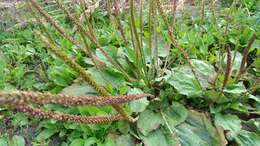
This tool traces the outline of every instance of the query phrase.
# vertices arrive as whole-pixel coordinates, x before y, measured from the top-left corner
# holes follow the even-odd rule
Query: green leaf
[[[89,137],[91,138],[87,138],[85,141],[84,146],[91,146],[95,144],[96,144],[97,140],[98,142],[97,138],[93,137]]]
[[[117,126],[120,132],[124,134],[127,134],[130,130],[130,126],[129,122],[128,122],[124,120],[120,121],[117,122],[118,125]]]
[[[189,96],[197,96],[201,94],[202,92],[200,88],[199,84],[193,75],[186,74],[182,72],[178,71],[174,71],[168,79],[167,81],[170,85],[174,86],[175,89],[181,94]]]
[[[241,63],[242,57],[241,53],[237,52],[235,58],[233,63],[232,61],[232,73],[234,71],[238,71],[240,67]],[[226,60],[226,54],[225,52],[224,55],[225,57],[222,64],[223,64],[224,69],[225,69],[227,65],[226,66],[226,61],[225,62],[224,60]],[[231,60],[233,60],[234,56],[234,51],[232,51],[231,54]]]
[[[161,127],[160,129],[158,129],[152,132],[147,136],[140,136],[145,146],[176,146],[175,142],[171,135],[170,136],[166,134],[165,129],[164,131]]]
[[[60,66],[56,66],[52,68],[48,69],[47,74],[48,74],[48,78],[54,82],[56,84],[60,86],[63,86],[64,87],[69,85],[72,81],[76,75],[76,73],[72,70],[67,67],[68,66],[62,65]]]
[[[60,92],[63,94],[76,96],[91,95],[97,95],[97,93],[93,88],[88,85],[84,83],[74,83],[76,84],[72,84],[72,85],[65,88]]]
[[[28,124],[28,120],[27,116],[22,113],[16,113],[13,118],[12,120],[12,124],[15,126],[24,126]]]
[[[163,110],[163,112],[165,115],[165,117],[170,126],[174,129],[174,127],[180,124],[185,121],[188,116],[188,110],[181,104],[177,102],[173,102],[171,107],[167,108],[165,112]]]
[[[44,129],[44,130],[40,132],[40,134],[36,137],[37,141],[40,141],[45,140],[49,138],[57,132],[55,129]]]
[[[158,43],[158,56],[163,57],[167,57],[169,54],[170,46],[166,45],[168,44],[162,39],[164,38],[159,37],[158,40],[159,38]]]
[[[106,138],[105,142],[103,143],[98,143],[97,146],[116,146],[114,142],[111,138]]]
[[[149,102],[146,98],[142,98],[140,99],[134,100],[129,103],[130,104],[130,108],[132,112],[140,112],[144,111],[149,104]]]
[[[106,86],[108,84],[112,84],[113,87],[123,86],[122,85],[124,81],[124,78],[122,74],[121,73],[117,71],[112,68],[107,67],[107,68],[98,69],[97,71],[97,69],[93,67],[93,68],[88,69],[88,73],[89,71],[93,77],[94,78],[95,78],[97,82],[101,85]]]
[[[85,140],[83,139],[76,139],[74,140],[73,140],[69,146],[84,146],[85,142]]]
[[[5,59],[2,54],[0,54],[0,58],[2,58],[0,61],[0,89],[3,89],[4,88],[5,78],[5,74],[6,64]]]
[[[140,98],[142,99],[134,100],[129,102],[130,110],[133,112],[140,112],[144,111],[149,104],[149,100],[148,102],[147,98]],[[133,88],[135,89],[130,89],[129,92],[129,94],[132,94],[143,93],[141,89]]]
[[[25,146],[25,141],[24,137],[16,135],[14,137],[13,135],[12,142],[13,146]]]
[[[260,103],[260,96],[259,95],[253,96],[255,95],[250,94],[248,98],[255,100],[257,103]]]
[[[235,94],[239,94],[247,92],[247,91],[242,82],[239,82],[241,83],[229,85],[225,87],[224,92],[229,93]]]
[[[8,144],[7,145],[7,140],[4,138],[0,138],[0,146],[7,146]]]
[[[195,69],[204,75],[210,76],[211,75],[215,73],[214,67],[210,64],[205,62],[205,61],[193,59],[190,61],[192,61],[192,65],[194,68]]]
[[[235,136],[235,141],[241,146],[259,146],[260,144],[260,138],[259,134],[253,133],[254,132],[250,132],[243,130],[242,131],[241,130],[236,138]]]
[[[176,127],[176,132],[179,137],[180,141],[182,146],[214,146],[225,145],[226,141],[225,139],[222,139],[222,135],[225,133],[219,134],[220,133],[216,129],[206,117],[204,114],[194,111],[189,111],[189,115],[185,122],[182,123],[177,126]]]
[[[158,113],[154,113],[154,112],[148,109],[147,109],[141,113],[139,118],[137,122],[137,126],[141,133],[145,136],[147,136],[149,133],[150,132],[158,128],[159,128],[160,125],[164,123],[163,122],[162,118]]]
[[[232,135],[239,133],[239,130],[240,132],[242,126],[241,125],[241,121],[236,115],[226,114],[228,115],[223,115],[219,113],[218,112],[215,116],[215,124],[221,126],[226,130],[229,130],[230,131]]]
[[[133,137],[131,135],[127,134],[128,135],[123,135],[119,136],[116,140],[116,146],[134,146],[135,145],[135,141]]]

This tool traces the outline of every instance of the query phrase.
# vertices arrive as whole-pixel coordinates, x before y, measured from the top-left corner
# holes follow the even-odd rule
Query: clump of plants
[[[189,14],[187,8],[182,11],[177,9],[177,2],[163,1],[159,0],[139,1],[129,0],[127,7],[123,7],[119,0],[106,0],[104,10],[89,6],[84,0],[79,1],[75,8],[67,7],[61,0],[54,0],[71,27],[65,28],[45,10],[37,0],[28,0],[28,7],[39,26],[33,31],[36,37],[41,40],[45,47],[68,66],[79,77],[76,82],[63,90],[61,94],[19,91],[14,92],[6,91],[0,91],[0,104],[17,111],[29,114],[34,117],[51,118],[57,120],[52,123],[59,124],[58,128],[51,128],[45,123],[43,127],[54,131],[49,134],[61,133],[63,128],[74,130],[76,134],[70,137],[71,145],[146,145],[150,146],[191,145],[211,146],[226,145],[259,145],[259,76],[259,48],[259,40],[258,36],[259,26],[250,24],[258,19],[257,12],[250,2],[234,0],[229,8],[219,8],[217,1],[199,1],[195,7],[190,6],[196,16]],[[54,39],[57,35],[64,40],[69,47],[63,48],[61,43]],[[38,104],[48,104],[46,111],[42,109]],[[71,121],[76,123],[63,124],[56,121]],[[65,137],[67,132],[63,132],[60,137]],[[50,109],[61,111],[66,113],[54,112]],[[72,108],[66,111],[63,106]],[[81,125],[77,124],[96,124],[98,125]],[[111,116],[106,115],[115,113],[119,113]],[[103,125],[97,123],[109,122]],[[248,20],[241,22],[241,18]],[[50,29],[56,33],[50,33]],[[89,96],[93,94],[98,96]]]

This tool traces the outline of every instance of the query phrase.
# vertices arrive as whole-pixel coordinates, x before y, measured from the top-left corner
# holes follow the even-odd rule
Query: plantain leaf
[[[224,141],[222,136],[223,134],[224,133],[220,134],[216,129],[206,117],[203,113],[201,113],[194,111],[189,111],[188,117],[185,122],[182,123],[175,128],[176,130],[177,135],[178,135],[182,146],[214,146],[225,145],[226,141],[224,138]]]
[[[114,87],[117,87],[122,85],[124,81],[124,79],[123,75],[119,72],[112,68],[106,67],[107,68],[97,69],[93,67],[94,68],[90,68],[89,67],[88,72],[90,72],[94,79],[96,79],[96,80],[99,84],[104,86],[108,84],[110,84]]]
[[[242,83],[241,81],[240,83],[236,84],[234,84],[226,86],[226,89],[225,87],[224,92],[234,94],[239,94],[247,92],[247,91],[243,84]]]
[[[133,112],[140,112],[144,111],[149,104],[149,100],[148,102],[147,98],[140,98],[142,99],[134,100],[129,102],[130,110]],[[132,89],[130,89],[128,93],[131,94],[142,93],[144,92],[140,89],[136,88]]]
[[[134,146],[135,145],[134,141],[135,142],[133,137],[131,135],[127,134],[128,135],[122,135],[117,138],[115,142],[116,144],[116,146]]]
[[[190,97],[191,96],[197,96],[201,94],[202,92],[200,88],[199,84],[193,75],[187,74],[183,72],[175,70],[168,79],[167,82],[171,85],[181,94],[186,95]]]
[[[84,146],[85,142],[85,140],[83,139],[76,139],[74,140],[73,140],[69,146]]]
[[[11,146],[25,146],[25,140],[23,136],[20,136],[17,135],[13,136],[12,140],[12,144],[14,144]]]
[[[259,134],[253,133],[254,132],[250,132],[243,130],[239,132],[238,136],[235,137],[235,141],[241,146],[259,146],[260,144],[260,138]]]
[[[190,60],[192,61],[192,66],[199,72],[204,75],[210,76],[211,75],[215,73],[214,67],[210,64],[207,63],[207,62],[200,60],[194,59]]]
[[[88,85],[84,83],[74,83],[76,84],[72,84],[72,85],[65,88],[60,92],[63,94],[76,96],[91,95],[97,95],[97,93],[93,88]]]
[[[231,135],[239,133],[239,130],[240,132],[242,126],[241,125],[241,121],[236,115],[226,114],[228,115],[223,115],[218,113],[218,114],[215,115],[215,125],[217,125],[221,126],[226,130],[228,130],[233,134]]]
[[[165,117],[170,126],[173,128],[178,125],[185,121],[188,116],[188,110],[181,104],[177,102],[173,102],[172,106],[168,108],[167,109],[165,112],[163,112],[165,115]]]
[[[162,118],[159,113],[156,113],[148,109],[147,109],[141,113],[139,118],[137,122],[137,126],[141,133],[145,136],[146,136],[152,131],[158,128],[159,128],[160,125],[164,123],[163,122]]]
[[[166,134],[167,132],[163,128],[159,128],[161,129],[158,129],[148,134],[150,135],[144,136],[140,136],[145,146],[176,146],[176,144],[174,140],[175,139],[171,137],[171,135]]]

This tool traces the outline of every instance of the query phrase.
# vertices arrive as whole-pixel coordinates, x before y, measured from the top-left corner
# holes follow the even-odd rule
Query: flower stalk
[[[94,106],[102,106],[114,104],[121,104],[131,100],[134,100],[149,96],[153,96],[149,94],[137,94],[123,95],[104,97],[106,96],[72,96],[61,94],[42,93],[38,92],[32,92],[20,91],[10,92],[0,91],[0,104],[17,105],[37,103],[38,104],[50,104],[50,103],[54,104],[58,104],[64,106],[83,106],[87,105]]]
[[[49,38],[51,38],[51,37],[48,32],[44,26],[44,24],[42,20],[36,16],[35,12],[34,12],[32,7],[33,7],[44,17],[46,21],[52,25],[62,36],[73,44],[91,58],[96,67],[104,66],[105,63],[100,60],[91,52],[90,48],[86,45],[85,44],[85,48],[82,48],[79,42],[78,42],[68,33],[60,26],[56,20],[49,15],[38,3],[36,0],[30,0],[30,3],[28,3],[29,9],[33,15],[33,17],[35,17],[37,21],[40,25],[40,26],[46,30],[43,30],[47,33]]]
[[[192,63],[188,54],[181,46],[176,39],[173,34],[173,30],[168,21],[167,20],[166,16],[165,15],[162,7],[161,4],[160,0],[156,0],[157,4],[158,10],[163,20],[167,27],[169,38],[173,45],[175,45],[176,48],[180,51],[183,56],[188,62],[188,64],[194,76],[198,83],[201,90],[203,89],[194,69],[192,65]]]
[[[35,30],[35,33],[48,48],[51,51],[57,56],[63,60],[66,64],[77,72],[78,72],[81,77],[91,86],[102,96],[109,96],[109,94],[105,89],[105,88],[98,84],[94,78],[92,77],[90,73],[89,73],[72,59],[69,58],[63,51],[56,47],[57,46],[50,41],[38,31]],[[123,109],[120,105],[115,104],[111,105],[125,118],[129,121],[134,122],[135,120],[129,115]]]
[[[257,35],[256,37],[256,33],[253,33],[253,34],[250,39],[246,47],[243,51],[243,55],[240,66],[238,73],[236,77],[236,81],[238,81],[243,73],[244,73],[246,69],[245,69],[247,58],[248,58],[249,50],[256,39]]]
[[[35,109],[25,105],[19,105],[15,107],[15,110],[19,112],[22,112],[30,116],[42,118],[46,119],[47,118],[52,118],[61,121],[68,121],[80,123],[85,124],[93,124],[109,122],[120,120],[121,120],[125,117],[123,117],[119,114],[110,116],[84,116],[65,114],[59,113],[51,111],[48,111],[40,109]]]
[[[224,74],[224,78],[220,94],[219,96],[221,96],[223,93],[224,89],[226,86],[228,82],[228,79],[230,75],[232,68],[232,62],[231,51],[229,46],[226,46],[226,56],[227,54],[226,59],[226,69]]]

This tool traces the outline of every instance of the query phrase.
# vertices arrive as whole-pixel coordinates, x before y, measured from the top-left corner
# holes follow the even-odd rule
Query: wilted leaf
[[[147,109],[141,113],[139,118],[137,122],[137,126],[138,128],[144,136],[147,136],[149,133],[150,132],[158,128],[159,128],[160,125],[164,123],[163,122],[162,118],[159,113],[155,113],[152,111],[148,109]]]

